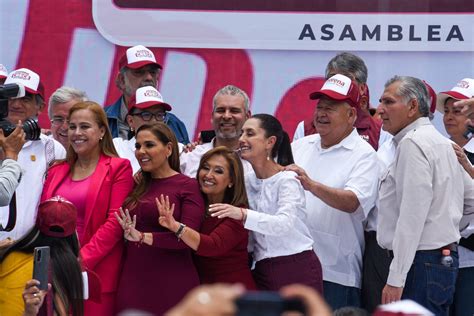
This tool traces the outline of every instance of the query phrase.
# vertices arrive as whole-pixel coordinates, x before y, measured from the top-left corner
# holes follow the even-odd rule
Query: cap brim
[[[317,91],[310,94],[310,99],[315,100],[315,99],[319,99],[323,96],[325,96],[331,99],[339,101],[345,101],[349,104],[354,107],[357,107],[352,101],[349,96],[340,94],[331,90],[319,90],[321,91]]]
[[[469,99],[468,97],[458,92],[454,91],[448,91],[446,92],[442,92],[437,95],[437,105],[436,107],[439,112],[444,113],[444,107],[445,103],[448,98],[452,98],[456,100],[462,100]]]
[[[140,61],[126,65],[128,68],[133,69],[137,69],[150,64],[156,65],[157,67],[161,69],[162,67],[161,65],[155,62],[147,60],[143,60],[145,61]]]
[[[171,111],[172,109],[171,105],[168,104],[163,102],[153,101],[147,101],[149,102],[145,102],[138,104],[134,104],[131,108],[129,112],[129,113],[135,108],[142,109],[146,109],[152,106],[157,105],[162,106],[165,110],[166,111]]]

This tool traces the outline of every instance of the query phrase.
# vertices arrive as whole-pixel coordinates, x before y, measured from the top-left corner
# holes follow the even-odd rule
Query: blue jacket
[[[183,144],[189,144],[189,139],[188,134],[185,126],[183,122],[177,117],[169,111],[166,115],[167,117],[167,121],[166,123],[175,134],[178,141]],[[118,119],[120,112],[122,97],[121,97],[113,104],[104,108],[107,115],[109,127],[111,131],[113,137],[119,137],[118,126]]]

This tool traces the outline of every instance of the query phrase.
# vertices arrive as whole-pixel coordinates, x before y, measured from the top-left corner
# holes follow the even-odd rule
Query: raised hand
[[[156,203],[159,214],[159,224],[164,227],[174,232],[178,231],[179,223],[175,220],[173,216],[175,204],[174,203],[170,205],[169,198],[168,196],[164,197],[162,193],[159,198],[155,198]]]
[[[135,229],[136,223],[136,215],[133,216],[133,220],[127,208],[125,211],[121,208],[119,208],[119,211],[120,215],[116,212],[115,211],[115,216],[124,231],[124,238],[130,241],[136,242],[140,241],[141,235],[139,231]]]

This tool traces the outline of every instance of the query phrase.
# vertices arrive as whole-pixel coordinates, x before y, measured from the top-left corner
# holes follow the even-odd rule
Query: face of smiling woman
[[[68,137],[70,143],[73,149],[79,157],[86,157],[94,155],[100,155],[100,148],[99,144],[100,140],[105,134],[105,129],[97,124],[95,117],[93,112],[87,109],[81,109],[73,112],[69,120]]]
[[[164,144],[149,130],[141,130],[136,136],[135,155],[143,171],[150,172],[153,178],[156,178],[162,170],[169,168],[168,158],[172,151],[171,143]]]
[[[198,174],[198,179],[200,186],[202,192],[207,195],[210,204],[222,202],[224,197],[225,192],[228,187],[233,185],[231,182],[229,165],[227,161],[223,156],[219,155],[214,155],[204,162]]]

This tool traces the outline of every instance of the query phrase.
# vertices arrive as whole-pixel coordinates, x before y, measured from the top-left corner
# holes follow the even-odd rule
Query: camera
[[[20,98],[25,96],[25,90],[24,86],[18,84],[12,83],[13,84],[0,85],[0,129],[2,129],[5,136],[9,136],[13,131],[17,126],[5,119],[8,115],[8,98]],[[41,132],[37,119],[27,119],[23,124],[22,128],[26,135],[26,140],[39,140]]]

